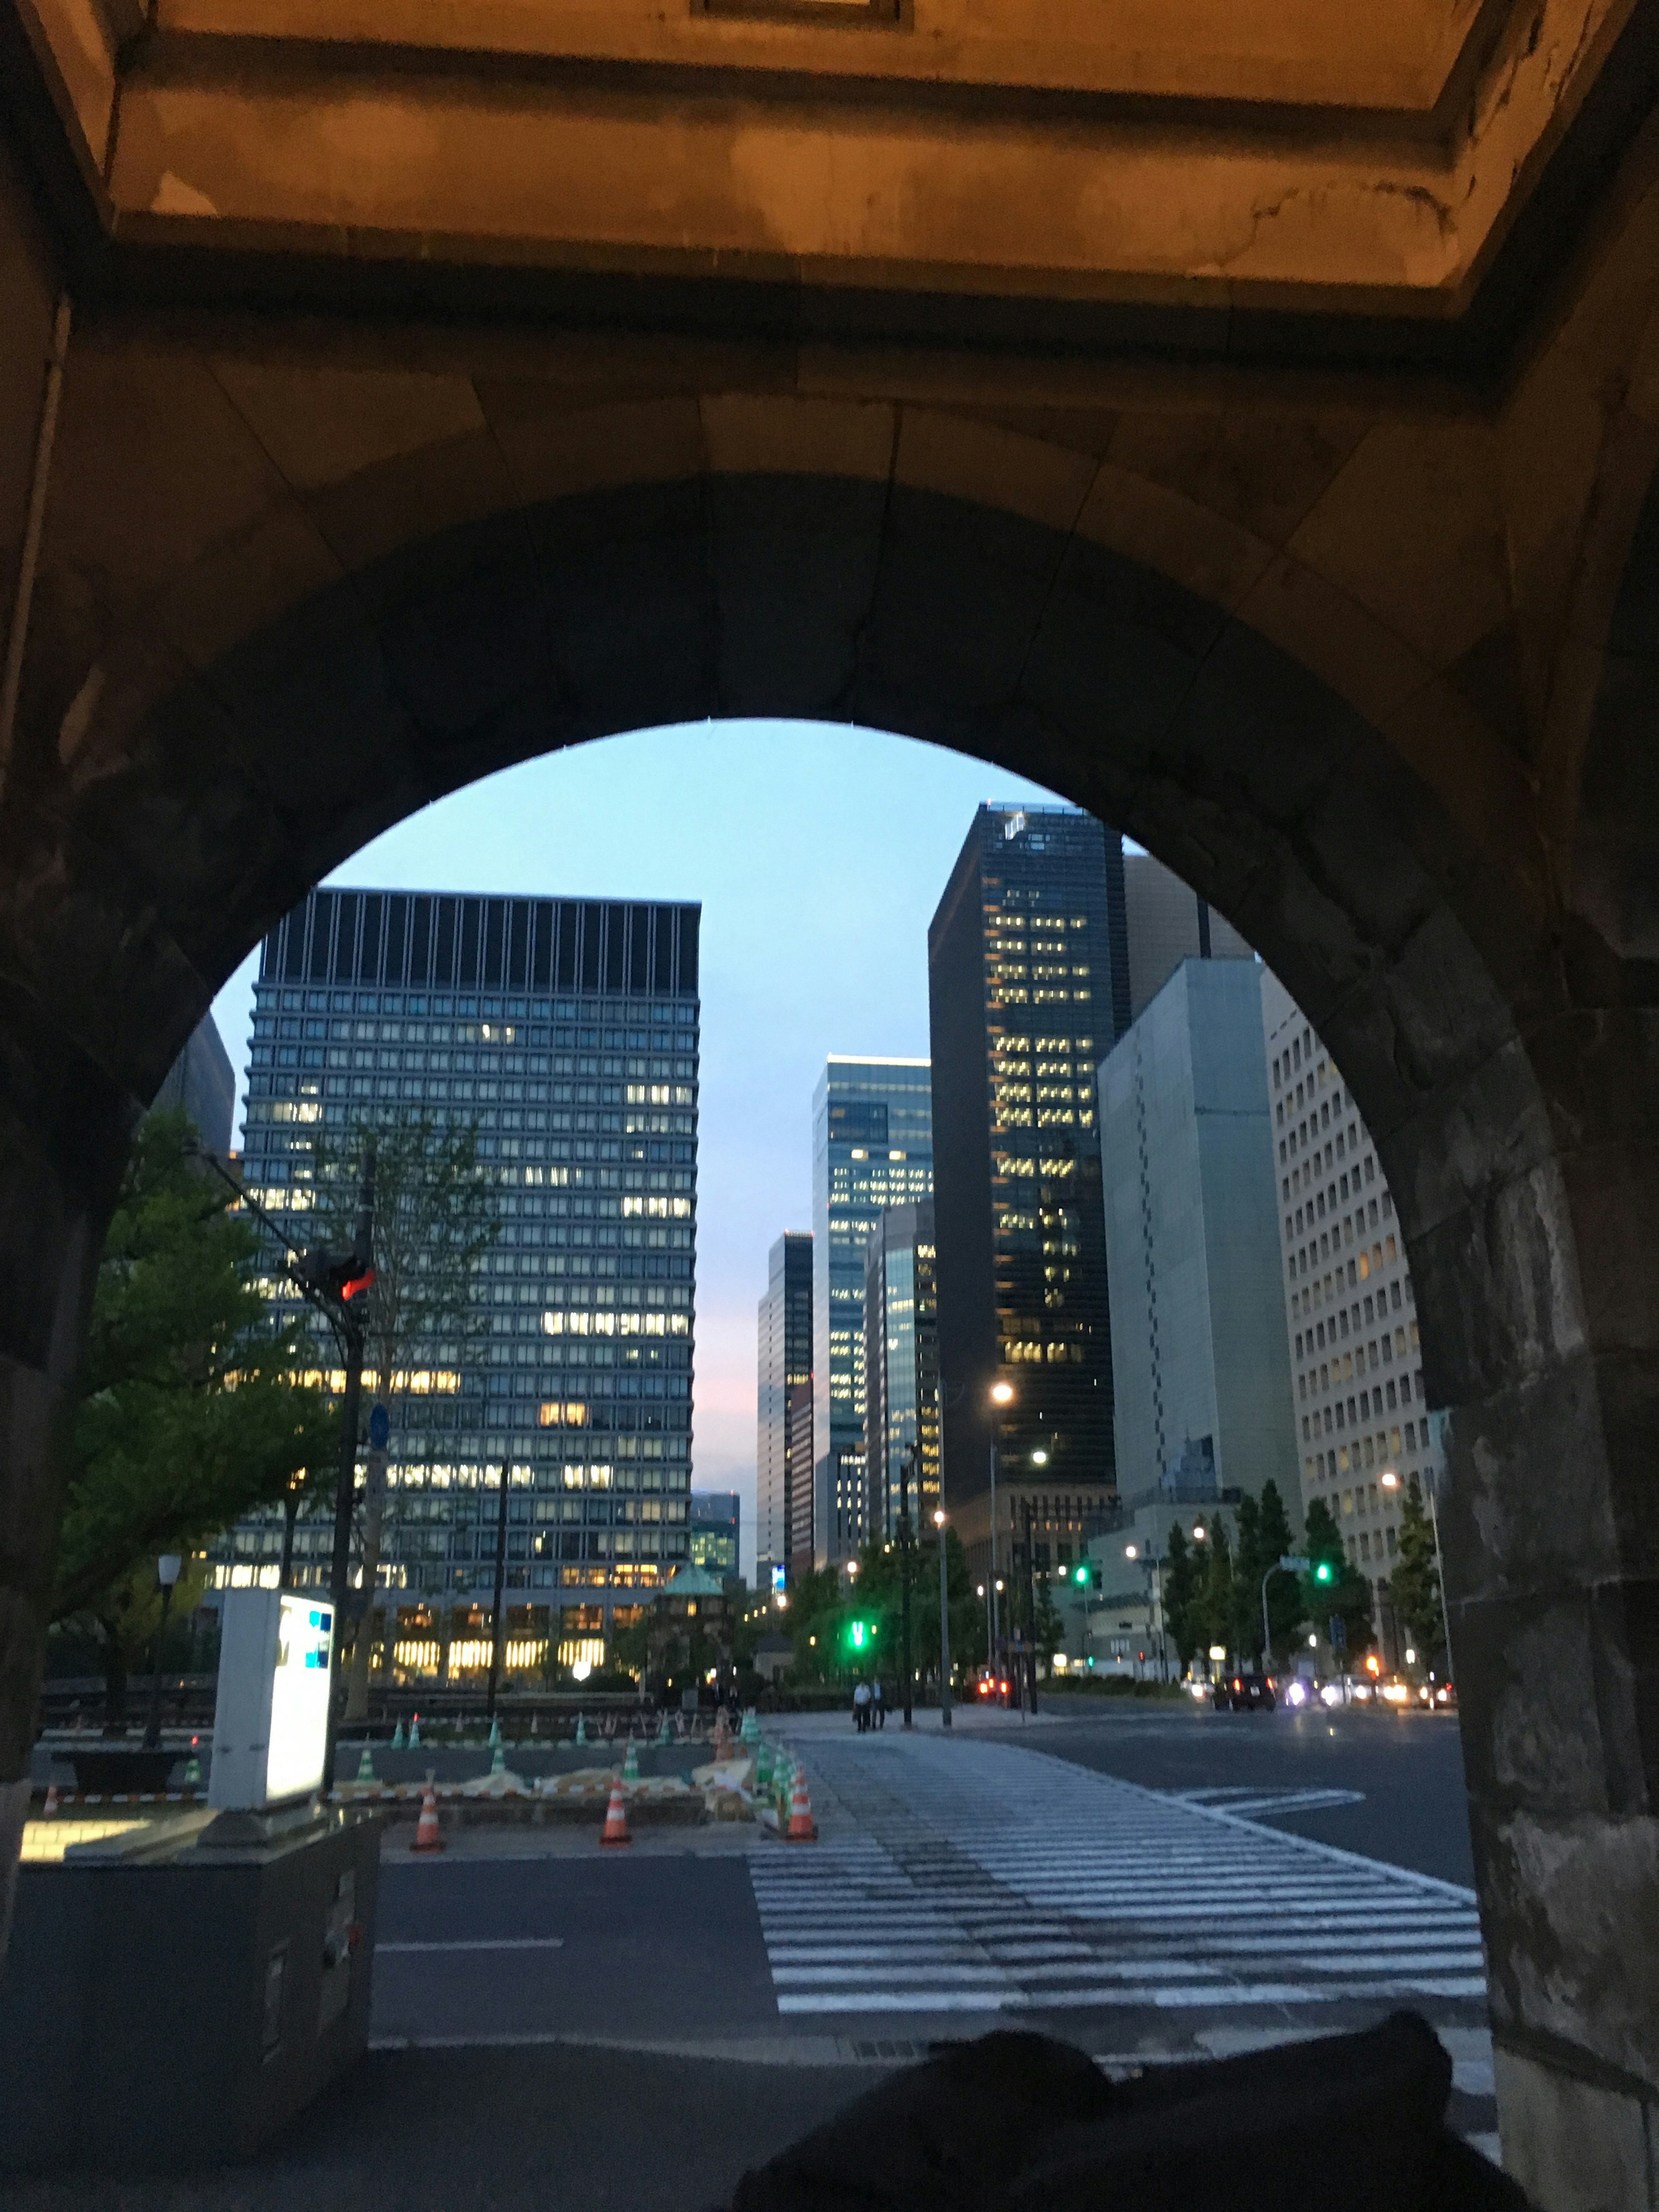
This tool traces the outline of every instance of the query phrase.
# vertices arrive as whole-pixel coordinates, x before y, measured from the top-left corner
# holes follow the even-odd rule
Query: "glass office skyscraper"
[[[902,1507],[907,1498],[912,1531],[931,1536],[933,1514],[939,1501],[939,1371],[933,1206],[924,1201],[884,1211],[866,1249],[865,1295],[866,1455],[871,1531],[891,1537],[897,1528]]]
[[[501,1235],[477,1291],[489,1322],[475,1358],[451,1365],[436,1346],[393,1399],[382,1580],[389,1592],[464,1603],[493,1583],[496,1471],[510,1459],[507,1588],[567,1644],[602,1633],[614,1608],[656,1587],[687,1559],[694,1344],[699,1023],[697,906],[319,890],[306,899],[265,939],[256,988],[246,1134],[246,1182],[273,1212],[303,1215],[314,1138],[392,1111],[424,1110],[477,1127],[478,1155],[501,1178]],[[242,1579],[275,1554],[271,1529],[244,1527],[222,1563]],[[301,1576],[325,1575],[330,1531],[319,1522],[305,1535]]]
[[[1111,1346],[1093,1069],[1128,1022],[1129,996],[1121,839],[1073,808],[979,809],[929,930],[930,1009],[934,1108],[940,1362],[947,1382],[944,1475],[947,1505],[977,1567],[990,1550],[991,1454],[997,1453],[997,1562],[1029,1499],[1037,1523],[1071,1523],[1115,1496]],[[1000,1407],[990,1395],[1000,1385],[1010,1395]]]
[[[758,1587],[768,1587],[774,1569],[811,1571],[811,1391],[813,1358],[811,1234],[786,1231],[770,1249],[768,1287],[757,1308],[757,1576]],[[792,1425],[792,1393],[799,1412]]]
[[[933,1191],[932,1091],[928,1061],[831,1055],[816,1090],[813,1107],[814,1556],[820,1567],[855,1553],[866,1532],[867,1503],[864,1442],[864,1295],[866,1248],[884,1208],[929,1199]]]

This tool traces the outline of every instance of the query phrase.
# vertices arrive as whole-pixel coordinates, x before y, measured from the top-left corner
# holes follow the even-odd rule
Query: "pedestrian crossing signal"
[[[854,1620],[848,1625],[848,1643],[854,1650],[863,1650],[867,1642],[873,1642],[875,1636],[875,1627],[862,1620]]]

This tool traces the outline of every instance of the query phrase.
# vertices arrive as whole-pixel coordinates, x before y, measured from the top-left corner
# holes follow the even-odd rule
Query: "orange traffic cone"
[[[608,1807],[600,1839],[601,1846],[628,1845],[631,1841],[626,1814],[622,1783],[619,1778],[613,1778]]]
[[[42,1818],[56,1817],[58,1810],[59,1795],[56,1784],[49,1784],[43,1809]]]
[[[425,1790],[415,1838],[410,1848],[415,1852],[441,1852],[446,1847],[440,1832],[435,1791],[429,1781]]]
[[[792,1841],[809,1841],[816,1839],[816,1828],[811,1812],[805,1769],[798,1765],[794,1775],[791,1808],[786,1838]]]

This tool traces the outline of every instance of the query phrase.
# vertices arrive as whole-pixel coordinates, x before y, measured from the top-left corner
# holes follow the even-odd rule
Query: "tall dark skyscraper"
[[[944,1474],[946,1505],[977,1569],[989,1561],[994,1450],[998,1567],[1030,1498],[1039,1523],[1074,1522],[1115,1495],[1111,1343],[1093,1071],[1130,1018],[1121,842],[1091,817],[1070,808],[979,809],[929,930],[930,1002],[940,1362],[945,1402]]]
[[[793,1563],[795,1571],[811,1571],[811,1396],[813,1352],[812,1236],[805,1232],[785,1232],[770,1249],[768,1286],[757,1310],[757,1581],[765,1589],[772,1568]],[[805,1391],[805,1434],[791,1436],[790,1394]],[[804,1543],[793,1534],[798,1520],[803,1523]]]
[[[478,1157],[500,1176],[502,1230],[477,1293],[489,1316],[476,1357],[447,1358],[439,1346],[393,1394],[383,1589],[422,1613],[399,1643],[427,1655],[434,1604],[465,1607],[491,1583],[500,1467],[512,1460],[507,1580],[526,1650],[550,1635],[564,1656],[594,1659],[611,1623],[687,1560],[693,1369],[699,1030],[697,906],[319,890],[265,939],[255,993],[244,1176],[267,1208],[302,1227],[314,1137],[392,1110],[422,1110],[477,1127]],[[246,1523],[230,1540],[222,1579],[274,1576],[277,1530]],[[301,1581],[325,1574],[330,1529],[307,1528],[295,1565]]]

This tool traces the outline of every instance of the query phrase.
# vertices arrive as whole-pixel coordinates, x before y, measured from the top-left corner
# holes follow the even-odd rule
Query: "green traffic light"
[[[1089,1571],[1086,1565],[1080,1565],[1074,1570],[1074,1581],[1080,1585],[1086,1585],[1089,1577]]]
[[[1328,1561],[1320,1561],[1315,1568],[1315,1578],[1317,1583],[1328,1583],[1333,1578],[1333,1569]]]

